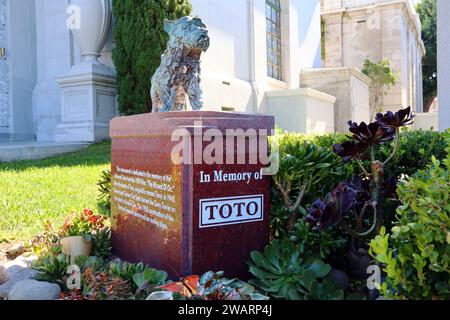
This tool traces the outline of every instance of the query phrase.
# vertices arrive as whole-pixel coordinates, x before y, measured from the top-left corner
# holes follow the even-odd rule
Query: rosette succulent
[[[321,230],[340,223],[345,230],[354,236],[365,237],[371,235],[374,231],[378,232],[383,224],[383,218],[382,205],[383,199],[394,198],[397,180],[395,177],[384,177],[384,166],[394,158],[398,151],[400,128],[412,124],[414,117],[410,107],[394,113],[378,114],[375,122],[368,125],[363,122],[359,124],[349,121],[351,135],[350,140],[333,146],[334,152],[346,162],[353,160],[358,164],[362,172],[362,176],[357,176],[348,182],[339,184],[335,189],[326,196],[325,200],[316,200],[310,208],[306,219],[313,226]],[[394,141],[392,154],[383,162],[376,159],[376,147]],[[349,212],[354,212],[355,219],[353,223],[353,229],[344,218]],[[366,150],[370,148],[370,168],[365,167],[364,160]],[[370,211],[373,217],[371,227],[363,228],[367,222],[367,216]]]
[[[297,300],[342,300],[344,297],[344,293],[341,287],[329,277],[331,266],[324,263],[321,259],[312,257],[304,258],[304,253],[301,246],[295,245],[290,240],[274,240],[271,245],[267,246],[263,252],[255,251],[251,253],[250,272],[257,278],[249,281],[249,282],[258,288],[262,293],[267,294],[276,299]]]
[[[377,123],[384,127],[388,128],[397,129],[406,126],[411,125],[415,116],[412,112],[410,107],[399,111],[395,113],[389,111],[385,114],[379,113],[377,114],[376,119]]]

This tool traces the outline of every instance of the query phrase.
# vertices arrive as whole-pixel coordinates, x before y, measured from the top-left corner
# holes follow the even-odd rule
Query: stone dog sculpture
[[[183,17],[175,21],[165,20],[164,25],[164,29],[170,36],[167,48],[161,59],[161,64],[152,78],[151,97],[153,105],[153,112],[158,112],[181,111],[186,109],[186,94],[189,98],[190,104],[194,110],[199,110],[203,108],[202,93],[200,86],[200,58],[202,53],[208,50],[210,43],[210,39],[205,25],[200,18],[187,17]]]

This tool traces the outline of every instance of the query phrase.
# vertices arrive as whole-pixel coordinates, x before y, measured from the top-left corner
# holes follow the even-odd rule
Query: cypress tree
[[[168,36],[163,29],[163,22],[165,18],[174,20],[191,13],[191,6],[188,0],[113,0],[113,11],[115,22],[113,34],[115,43],[113,51],[113,59],[117,72],[117,76],[119,112],[123,115],[130,115],[150,112],[152,107],[150,95],[151,77],[159,66],[161,55],[164,51],[168,40]]]

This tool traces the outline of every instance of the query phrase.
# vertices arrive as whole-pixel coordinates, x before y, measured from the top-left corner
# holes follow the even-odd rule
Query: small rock
[[[35,270],[31,269],[31,265],[34,260],[38,258],[34,257],[25,257],[21,256],[14,260],[15,261],[10,261],[0,266],[0,269],[3,268],[3,281],[4,282],[0,281],[0,297],[7,297],[11,289],[17,282],[33,278],[36,274]]]
[[[13,286],[20,281],[32,279],[37,273],[38,272],[32,269],[28,268],[27,269],[23,269],[21,272],[17,273],[7,281],[1,285],[0,286],[0,298],[3,297],[7,297],[9,294]]]
[[[7,281],[7,276],[5,268],[2,266],[0,266],[0,285],[1,285]]]
[[[12,278],[17,274],[21,272],[26,269],[31,268],[32,264],[32,262],[36,260],[38,258],[34,256],[27,257],[21,256],[12,261],[10,261],[2,265],[2,266],[6,271],[6,275],[8,280]]]
[[[23,280],[16,283],[12,288],[8,296],[8,300],[56,300],[59,298],[61,291],[60,287],[56,284],[46,282],[42,282],[34,280]]]

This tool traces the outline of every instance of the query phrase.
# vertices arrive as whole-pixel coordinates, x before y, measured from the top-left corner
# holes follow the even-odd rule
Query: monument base
[[[114,254],[129,262],[143,262],[152,267],[164,270],[174,279],[191,274],[202,274],[207,271],[225,271],[227,277],[238,277],[245,280],[249,276],[247,262],[253,250],[262,250],[269,241],[270,177],[262,175],[263,164],[260,158],[255,161],[258,152],[267,157],[267,138],[274,126],[274,118],[266,115],[213,112],[173,112],[149,114],[114,119],[111,123],[113,192],[112,203],[113,229],[112,236]],[[227,163],[218,164],[220,157]]]

